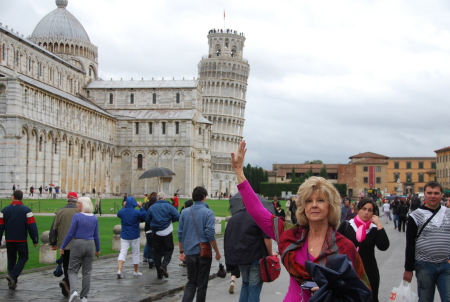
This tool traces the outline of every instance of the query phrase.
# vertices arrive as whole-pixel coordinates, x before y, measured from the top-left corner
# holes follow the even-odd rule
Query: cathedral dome
[[[90,43],[89,37],[82,25],[66,8],[68,4],[68,0],[56,0],[55,2],[58,8],[46,15],[36,26],[31,36],[32,40],[50,39],[55,40],[61,40]]]

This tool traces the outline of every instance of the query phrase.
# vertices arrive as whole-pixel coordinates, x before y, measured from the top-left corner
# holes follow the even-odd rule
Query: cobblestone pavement
[[[178,245],[176,245],[171,263],[168,267],[169,277],[158,280],[155,268],[149,269],[147,263],[140,262],[139,269],[143,275],[141,276],[133,276],[133,268],[130,250],[123,268],[124,279],[117,279],[117,256],[112,257],[104,256],[94,262],[93,267],[90,292],[88,298],[90,302],[101,301],[152,301],[184,289],[187,279],[186,268],[178,265],[181,263],[178,259],[179,253]],[[0,301],[68,301],[68,299],[61,294],[59,283],[62,277],[58,278],[53,275],[53,271],[56,265],[34,272],[26,271],[19,277],[19,281],[16,291],[10,290],[9,291],[5,275],[0,275]],[[214,278],[219,266],[219,262],[213,259],[210,278]],[[223,252],[223,238],[217,238],[219,250]],[[80,269],[78,288],[81,289],[81,271]],[[143,251],[141,250],[141,260]]]

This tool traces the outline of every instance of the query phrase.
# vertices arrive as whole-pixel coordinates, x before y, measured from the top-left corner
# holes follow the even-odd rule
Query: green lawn
[[[66,205],[66,199],[50,199],[30,200],[24,199],[23,202],[26,206],[30,207],[34,213],[55,213],[59,209]],[[215,200],[211,199],[206,199],[209,206],[214,212],[216,216],[220,217],[224,217],[230,215],[228,210],[229,206],[228,199]],[[122,207],[122,199],[102,199],[102,212],[105,214],[116,214]],[[12,202],[10,200],[6,200],[2,199],[4,200],[0,200],[0,209],[10,204]],[[180,205],[179,210],[184,204],[187,199],[180,199]],[[137,199],[137,201],[143,201],[143,199]]]
[[[101,251],[101,255],[116,254],[119,253],[112,250],[113,227],[121,223],[120,219],[116,217],[103,217],[98,217],[99,221]],[[66,201],[63,199],[52,200],[54,199],[43,199],[39,200],[24,200],[23,203],[32,209],[33,212],[38,213],[53,213],[65,205]],[[229,206],[229,203],[227,199],[215,200],[209,199],[207,202],[209,206],[214,212],[215,216],[222,217],[230,215],[228,210]],[[48,264],[39,264],[39,249],[41,242],[35,248],[29,239],[29,259],[25,268],[26,269],[36,268],[44,266]],[[51,230],[50,229],[55,216],[37,216],[35,215],[39,236],[45,231]],[[117,199],[106,199],[102,201],[102,207],[103,213],[114,214],[121,208],[121,200]],[[10,204],[11,200],[0,200],[0,209]],[[180,210],[187,199],[180,199]],[[222,221],[222,234],[224,233],[225,221]],[[177,236],[174,233],[174,243],[177,244],[178,242]],[[176,230],[178,226],[178,222],[173,224],[174,230]]]

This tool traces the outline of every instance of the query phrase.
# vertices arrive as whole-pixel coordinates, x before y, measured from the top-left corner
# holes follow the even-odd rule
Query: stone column
[[[5,236],[3,236],[2,239],[0,247],[0,273],[7,273],[7,256],[6,243]]]
[[[215,234],[221,234],[221,220],[216,218],[215,230]]]
[[[41,238],[42,243],[40,247],[39,262],[39,263],[46,264],[54,264],[56,261],[56,250],[52,250],[52,246],[50,245],[49,236],[50,231],[46,231],[42,233]]]
[[[114,233],[112,241],[112,250],[115,251],[119,252],[121,248],[121,240],[120,233],[121,235],[122,226],[120,225],[116,225],[113,229],[113,233]]]
[[[145,223],[143,221],[142,224],[141,222],[139,226],[140,228],[140,246],[143,247],[145,246],[147,242],[146,238],[145,229],[144,231],[145,227]]]

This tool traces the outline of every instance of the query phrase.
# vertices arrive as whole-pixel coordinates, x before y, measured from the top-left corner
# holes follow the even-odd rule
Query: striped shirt
[[[411,213],[408,221],[407,242],[405,269],[408,271],[413,271],[414,262],[413,264],[412,254],[414,258],[416,260],[434,263],[442,263],[447,262],[450,258],[450,209],[441,206],[435,210],[430,209],[425,206],[423,206]],[[419,238],[416,240],[417,235],[425,223],[437,210],[436,214],[423,230]]]

